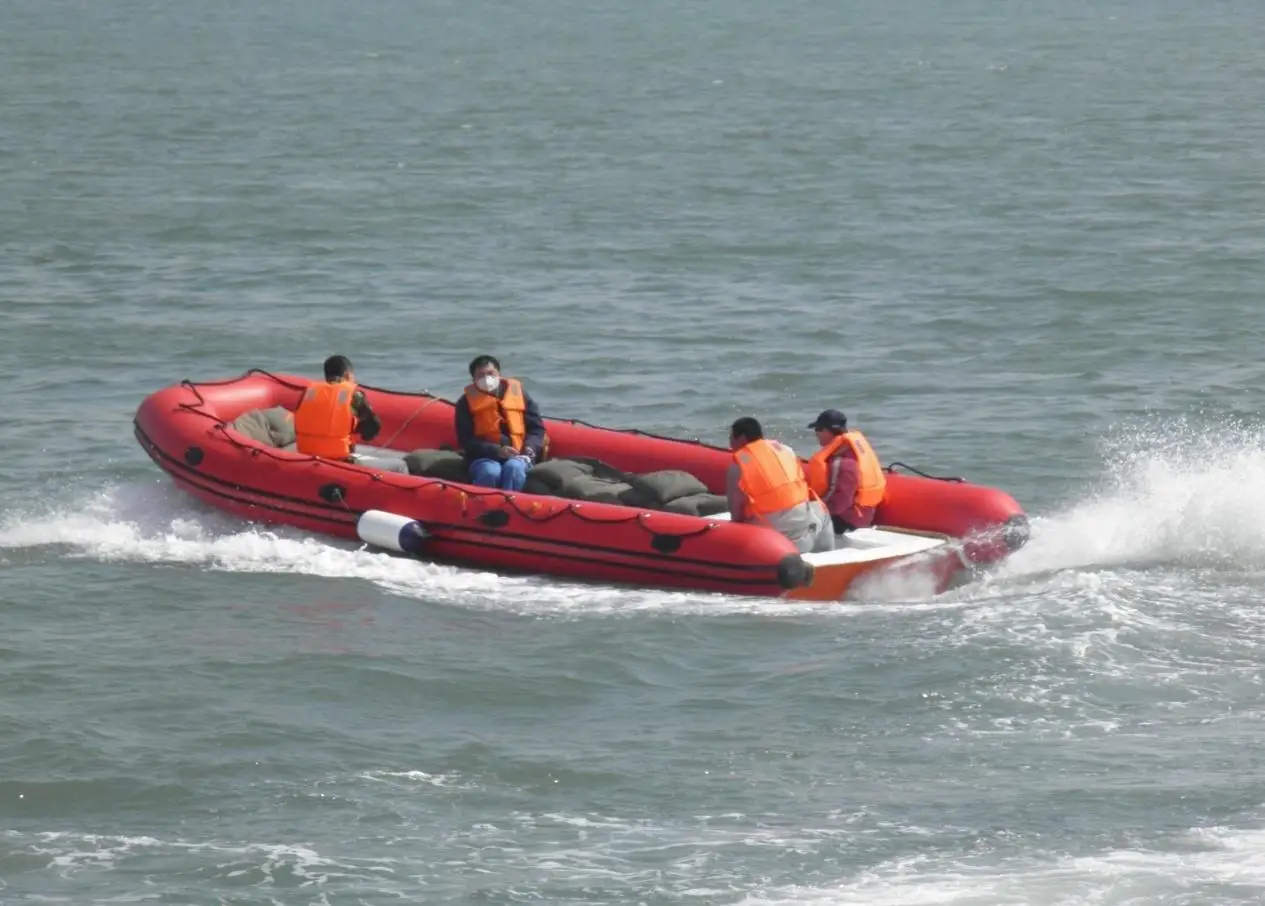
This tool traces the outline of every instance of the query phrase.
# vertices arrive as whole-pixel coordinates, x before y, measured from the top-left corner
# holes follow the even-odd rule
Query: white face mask
[[[487,393],[492,393],[496,391],[500,384],[500,377],[496,375],[488,374],[480,377],[476,383],[479,388]]]

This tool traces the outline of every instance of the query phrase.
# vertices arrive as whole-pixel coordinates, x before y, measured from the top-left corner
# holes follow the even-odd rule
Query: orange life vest
[[[309,386],[294,414],[297,452],[332,459],[346,459],[352,451],[352,437],[356,424],[351,402],[358,386],[353,382],[319,382]]]
[[[472,420],[474,433],[477,438],[492,443],[501,444],[503,435],[509,435],[512,447],[519,452],[523,451],[526,434],[526,403],[519,380],[505,378],[503,382],[504,394],[500,397],[482,391],[472,384],[466,386],[464,393]]]
[[[874,507],[881,502],[885,493],[886,481],[880,462],[864,435],[860,431],[852,430],[837,436],[831,443],[817,451],[808,461],[807,478],[811,489],[820,496],[827,492],[829,481],[829,461],[843,446],[850,448],[858,462],[859,481],[853,504],[860,507]]]
[[[809,488],[799,461],[793,452],[787,448],[774,446],[763,438],[749,443],[733,453],[740,470],[739,486],[746,497],[747,508],[753,515],[764,515],[782,511],[806,502],[809,498]]]

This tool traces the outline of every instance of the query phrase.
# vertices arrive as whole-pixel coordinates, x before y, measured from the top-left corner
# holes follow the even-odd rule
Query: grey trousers
[[[798,506],[763,517],[771,527],[783,534],[796,545],[800,553],[815,553],[835,550],[835,540],[832,522],[825,507],[818,500],[811,500]]]

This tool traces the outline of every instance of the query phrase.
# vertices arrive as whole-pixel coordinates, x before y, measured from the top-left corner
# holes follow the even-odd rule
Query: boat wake
[[[1055,593],[1066,587],[1069,573],[1099,574],[1110,570],[1211,569],[1243,574],[1265,569],[1265,536],[1256,523],[1265,506],[1265,437],[1246,429],[1233,434],[1222,427],[1216,433],[1169,429],[1162,437],[1140,432],[1108,445],[1104,477],[1097,487],[1066,509],[1032,519],[1032,536],[1027,546],[979,581],[934,599],[928,582],[918,577],[872,579],[860,588],[860,603],[834,605],[739,599],[720,595],[597,587],[440,566],[370,550],[360,544],[319,538],[294,530],[257,528],[201,506],[160,478],[96,490],[65,504],[0,513],[0,558],[11,563],[50,557],[117,562],[184,564],[242,573],[283,573],[372,582],[387,592],[444,604],[549,613],[593,614],[664,610],[679,613],[817,612],[875,606],[916,607],[958,606],[999,596]]]
[[[1168,567],[1225,569],[1232,572],[1254,571],[1265,566],[1265,533],[1259,526],[1265,511],[1265,430],[1223,424],[1210,431],[1181,423],[1166,426],[1162,433],[1149,429],[1127,432],[1105,443],[1106,474],[1095,492],[1060,512],[1032,520],[1032,541],[1001,565],[996,575],[999,580],[1067,570]]]
[[[695,593],[681,594],[651,590],[624,590],[560,583],[534,577],[510,577],[480,570],[431,564],[367,548],[362,543],[314,536],[295,529],[256,527],[206,508],[161,479],[143,483],[123,484],[96,491],[67,507],[55,506],[32,512],[11,512],[0,515],[0,557],[11,562],[50,557],[147,564],[186,564],[211,570],[245,573],[280,573],[371,582],[388,592],[436,603],[538,613],[594,613],[645,610],[750,612],[780,607],[769,602]],[[797,608],[810,613],[814,605],[804,604]]]
[[[836,887],[816,888],[795,887],[746,897],[739,906],[903,906],[914,903],[930,906],[981,906],[985,904],[1042,904],[1052,906],[1094,903],[1123,905],[1166,902],[1218,904],[1254,902],[1265,885],[1265,864],[1260,860],[1265,834],[1257,829],[1214,827],[1194,829],[1169,843],[1167,850],[1119,849],[1091,855],[1055,857],[1028,857],[1014,863],[929,856],[893,860]]]

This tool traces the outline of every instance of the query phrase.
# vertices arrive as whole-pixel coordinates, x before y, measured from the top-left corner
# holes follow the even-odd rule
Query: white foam
[[[680,895],[720,888],[744,906],[1081,906],[1159,906],[1195,903],[1208,906],[1261,902],[1265,897],[1265,829],[1220,827],[1196,828],[1175,837],[1079,855],[975,849],[955,854],[933,851],[892,859],[814,886],[771,883],[766,873],[718,873],[712,856],[722,856],[733,867],[754,851],[812,856],[845,848],[865,829],[848,820],[827,826],[774,826],[747,815],[700,816],[675,824],[596,813],[511,812],[495,823],[478,823],[462,829],[460,855],[465,860],[472,846],[483,870],[512,873],[549,866],[554,880],[576,881],[601,877],[634,888],[647,881]],[[32,834],[2,831],[7,848],[47,859],[47,868],[66,878],[114,870],[139,857],[149,860],[178,854],[196,858],[210,882],[266,888],[281,879],[335,892],[344,885],[373,883],[382,894],[404,893],[418,870],[407,847],[391,851],[391,857],[351,857],[317,844],[174,839],[58,831]],[[900,829],[911,837],[943,835],[944,830],[907,826]],[[379,776],[402,779],[416,772],[384,773]],[[793,877],[794,863],[782,877]]]
[[[92,496],[84,507],[32,518],[10,517],[0,527],[0,548],[18,549],[51,546],[69,547],[73,555],[107,561],[192,564],[236,572],[289,572],[326,577],[358,577],[380,582],[403,581],[420,585],[452,574],[452,570],[360,549],[357,544],[313,537],[297,531],[253,528],[219,515],[199,512],[173,489],[164,493],[134,486],[110,488]],[[496,588],[496,577],[486,573],[469,572],[462,577],[464,588]]]
[[[823,606],[699,593],[681,593],[572,584],[544,578],[509,577],[485,571],[437,565],[368,549],[363,545],[315,536],[297,530],[260,528],[205,509],[167,483],[116,486],[90,494],[84,502],[35,514],[9,513],[0,519],[0,551],[65,548],[70,557],[103,561],[197,565],[213,570],[247,573],[280,573],[368,581],[393,594],[453,605],[536,614],[609,615],[636,612],[711,613],[811,613]]]
[[[8,830],[5,835],[11,843],[23,844],[25,852],[48,858],[48,867],[67,880],[82,872],[110,870],[126,859],[140,855],[183,853],[203,854],[219,861],[215,867],[227,878],[256,877],[261,885],[271,885],[280,874],[301,879],[304,884],[323,885],[331,881],[371,878],[394,872],[385,859],[363,858],[340,861],[320,854],[305,844],[232,843],[221,841],[192,842],[184,840],[160,840],[152,837],[65,832],[43,832],[27,837]]]
[[[419,770],[394,771],[377,770],[364,772],[359,775],[362,779],[377,783],[390,784],[406,787],[417,785],[427,785],[438,789],[469,790],[479,789],[479,785],[462,779],[460,775],[454,772],[434,774]]]
[[[1089,902],[1101,906],[1161,906],[1169,902],[1215,906],[1265,901],[1265,831],[1217,828],[1193,831],[1181,850],[1157,851],[1121,849],[1088,856],[1023,860],[1002,864],[924,856],[890,861],[831,888],[788,887],[745,897],[740,906],[1036,906],[1080,906]]]
[[[1013,577],[1060,570],[1165,564],[1258,568],[1265,564],[1265,432],[1228,425],[1195,428],[1184,424],[1169,424],[1162,431],[1133,432],[1109,442],[1106,477],[1099,490],[1059,513],[1032,521],[1032,541],[1003,564],[998,575]]]

